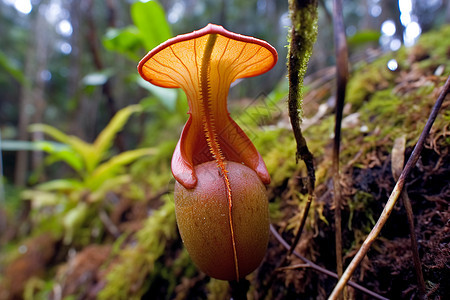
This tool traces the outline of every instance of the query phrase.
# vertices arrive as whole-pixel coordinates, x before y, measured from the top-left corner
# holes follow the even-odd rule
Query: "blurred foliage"
[[[138,1],[131,4],[131,16],[134,24],[121,29],[113,28],[108,29],[103,39],[103,43],[106,49],[119,52],[125,55],[133,61],[139,60],[141,57],[141,48],[151,49],[173,36],[172,35],[171,30],[165,18],[165,12],[159,3],[155,1],[150,1],[145,3]]]
[[[31,201],[33,207],[39,214],[38,218],[45,218],[44,208],[55,207],[63,211],[62,222],[64,229],[64,242],[70,245],[76,232],[83,224],[86,218],[90,213],[89,211],[97,207],[96,203],[103,200],[108,192],[117,191],[124,185],[131,182],[132,178],[124,167],[142,157],[156,153],[155,148],[145,148],[126,151],[112,156],[111,147],[118,132],[122,130],[129,117],[133,113],[143,111],[138,104],[121,109],[103,130],[92,144],[87,143],[75,136],[70,136],[49,125],[39,124],[31,124],[30,131],[42,131],[67,147],[54,147],[49,143],[39,143],[41,150],[46,152],[50,155],[46,158],[47,164],[52,164],[58,162],[65,162],[76,172],[79,178],[54,179],[37,185],[34,189],[24,191],[22,195],[23,199]]]

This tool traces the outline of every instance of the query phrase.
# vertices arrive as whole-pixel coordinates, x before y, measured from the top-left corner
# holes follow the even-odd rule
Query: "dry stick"
[[[308,267],[331,277],[338,279],[338,275],[337,274],[319,266],[306,258],[294,250],[293,254],[302,260]],[[348,281],[348,285],[360,291],[377,299],[387,300],[388,299],[371,291],[364,287],[352,281]],[[270,231],[275,237],[287,250],[290,246],[281,236],[276,230],[273,225],[270,225]]]
[[[333,161],[333,177],[334,195],[335,217],[335,226],[336,256],[337,274],[342,277],[343,269],[342,241],[341,212],[341,207],[342,199],[340,183],[339,164],[341,129],[343,111],[346,89],[348,74],[348,59],[347,48],[342,10],[342,0],[334,0],[333,11],[335,52],[337,65],[336,68],[337,78],[336,89],[336,114],[332,163]]]
[[[423,147],[426,138],[436,118],[445,97],[450,92],[450,76],[449,76],[432,110],[425,126],[412,153],[407,162],[390,196],[382,213],[374,227],[349,265],[340,279],[329,298],[330,300],[337,299],[342,290],[370,248],[371,245],[379,234],[382,228],[387,221],[403,188],[406,179],[417,162]]]

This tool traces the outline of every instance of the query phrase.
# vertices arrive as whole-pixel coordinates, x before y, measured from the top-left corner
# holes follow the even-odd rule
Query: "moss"
[[[421,52],[426,53],[423,57],[427,58],[419,61],[419,65],[421,69],[425,70],[430,68],[433,72],[438,65],[444,65],[445,67],[443,75],[450,76],[450,25],[448,25],[443,27],[438,30],[431,31],[421,36],[421,37],[418,43],[413,49],[412,53],[414,53],[414,49]]]
[[[300,226],[300,222],[304,211],[304,209],[308,200],[308,195],[302,194],[297,192],[292,198],[290,204],[297,207],[293,216],[288,220],[287,224],[286,229],[291,230],[297,232]],[[326,219],[323,214],[323,209],[324,203],[315,201],[311,204],[311,208],[308,212],[308,216],[306,220],[306,228],[312,231],[317,231],[317,219],[319,219],[328,225],[328,221]]]
[[[353,197],[352,201],[348,201],[349,211],[350,213],[348,221],[348,229],[351,230],[353,226],[352,227],[352,222],[355,211],[364,211],[365,219],[369,222],[364,227],[368,230],[364,233],[369,234],[371,226],[375,225],[375,221],[373,218],[373,213],[370,207],[371,207],[370,203],[376,200],[373,195],[369,193],[362,191],[357,191]]]
[[[363,63],[358,66],[348,84],[346,102],[351,103],[355,107],[352,109],[356,110],[361,106],[363,102],[368,100],[375,91],[382,89],[382,90],[392,88],[399,73],[390,71],[387,67],[387,62],[392,59],[396,59],[399,65],[399,70],[404,71],[410,71],[414,65],[421,70],[427,70],[433,73],[439,65],[445,66],[443,76],[450,76],[450,26],[446,26],[437,31],[432,31],[422,35],[418,43],[413,48],[401,48],[397,53],[389,53],[370,63]]]
[[[393,57],[385,56],[369,64],[362,64],[358,69],[351,77],[348,83],[346,102],[352,104],[352,109],[356,111],[366,101],[378,90],[388,88],[392,88],[394,84],[394,80],[396,76],[395,73],[390,71],[387,67],[387,62]]]
[[[262,155],[263,155],[267,168],[271,177],[271,186],[280,186],[285,179],[291,177],[292,175],[298,167],[295,161],[296,146],[295,142],[291,136],[287,136],[285,131],[283,134],[282,131],[276,131],[281,133],[271,146],[266,148],[263,147],[264,151]]]
[[[341,161],[345,163],[354,158],[357,153],[362,151],[361,156],[377,147],[391,145],[396,136],[407,133],[408,146],[414,145],[422,130],[432,106],[437,96],[436,91],[438,86],[442,86],[445,81],[446,73],[450,74],[450,26],[446,26],[439,31],[426,33],[422,36],[417,45],[411,48],[402,48],[396,53],[389,53],[379,58],[370,64],[364,63],[357,67],[350,78],[347,90],[347,103],[351,104],[351,113],[359,113],[359,125],[352,128],[343,128],[342,133],[342,142]],[[308,135],[318,142],[317,136],[330,136],[334,127],[334,116],[328,116],[317,126],[310,128]],[[387,62],[391,59],[396,59],[399,64],[399,71],[390,71],[387,67]],[[432,76],[438,65],[445,65],[444,72],[441,77]],[[441,128],[445,127],[445,119],[439,116],[434,127]],[[367,126],[367,132],[361,132],[360,126]],[[314,152],[316,157],[322,154]]]
[[[273,200],[274,201],[269,203],[269,208],[270,222],[273,223],[277,223],[282,220],[282,219],[284,216],[281,209],[281,201],[280,197],[277,197]]]

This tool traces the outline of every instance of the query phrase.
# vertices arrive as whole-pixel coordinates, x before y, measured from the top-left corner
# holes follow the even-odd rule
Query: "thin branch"
[[[362,260],[379,234],[389,217],[403,188],[406,179],[409,175],[412,169],[416,164],[418,160],[426,139],[442,105],[444,99],[450,90],[450,76],[449,76],[432,110],[425,126],[412,153],[407,162],[390,196],[382,213],[374,227],[349,265],[340,279],[329,298],[330,299],[337,299],[339,295]]]
[[[342,8],[342,0],[333,0],[334,41],[335,43],[336,69],[337,80],[336,83],[336,112],[333,151],[333,156],[332,160],[333,164],[333,178],[334,194],[335,220],[336,262],[338,275],[341,276],[343,272],[342,238],[341,211],[342,199],[340,183],[339,164],[340,149],[341,127],[346,89],[348,74],[348,57]]]
[[[338,279],[337,274],[328,270],[317,265],[300,254],[294,250],[293,254],[302,260],[309,267],[317,271],[334,278]],[[387,300],[387,298],[377,294],[352,281],[348,281],[348,285],[360,291],[377,299]],[[275,237],[287,250],[290,246],[281,236],[276,230],[273,225],[270,225],[270,231]]]
[[[313,198],[312,191],[308,193],[308,199],[304,208],[301,218],[300,225],[295,237],[289,250],[287,256],[290,256],[293,252],[298,243],[299,240],[302,232],[306,223],[306,221]]]

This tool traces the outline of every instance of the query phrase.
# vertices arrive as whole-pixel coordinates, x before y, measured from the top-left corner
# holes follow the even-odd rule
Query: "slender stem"
[[[404,185],[407,177],[418,160],[426,138],[437,116],[444,99],[450,90],[450,76],[449,76],[432,110],[425,126],[412,153],[407,162],[390,196],[382,213],[374,227],[353,259],[343,274],[329,298],[330,299],[337,299],[339,295],[354,272],[359,264],[367,253],[372,243],[377,237],[392,211]]]
[[[301,236],[301,234],[304,228],[309,211],[312,201],[313,196],[311,191],[310,193],[309,191],[308,199],[307,201],[304,209],[302,215],[299,228],[290,248],[289,247],[288,254],[286,255],[290,256],[293,252]]]
[[[335,52],[337,64],[336,67],[337,72],[336,101],[336,113],[334,139],[333,150],[333,177],[334,195],[335,217],[335,239],[337,272],[340,277],[343,272],[342,244],[341,209],[342,197],[341,193],[339,167],[341,127],[348,74],[348,60],[347,47],[343,20],[342,5],[342,0],[334,0],[333,12],[334,30]]]
[[[293,254],[302,260],[309,267],[317,271],[327,275],[334,278],[339,279],[337,274],[319,266],[306,258],[297,252],[293,250]],[[356,283],[352,281],[348,281],[348,285],[360,291],[377,299],[387,300],[388,299],[371,291]],[[270,225],[270,231],[275,237],[287,250],[290,246],[281,236],[276,230],[273,225]]]
[[[289,0],[289,8],[291,19],[293,25],[290,34],[290,40],[288,60],[289,85],[288,106],[290,120],[297,146],[296,159],[296,163],[301,158],[304,162],[307,170],[308,180],[307,186],[308,194],[308,201],[302,214],[300,225],[288,254],[290,255],[298,242],[301,236],[311,204],[314,192],[315,180],[314,158],[308,147],[300,126],[301,120],[299,113],[301,109],[301,103],[303,95],[302,90],[307,66],[317,34],[318,6],[317,0],[298,1]]]

